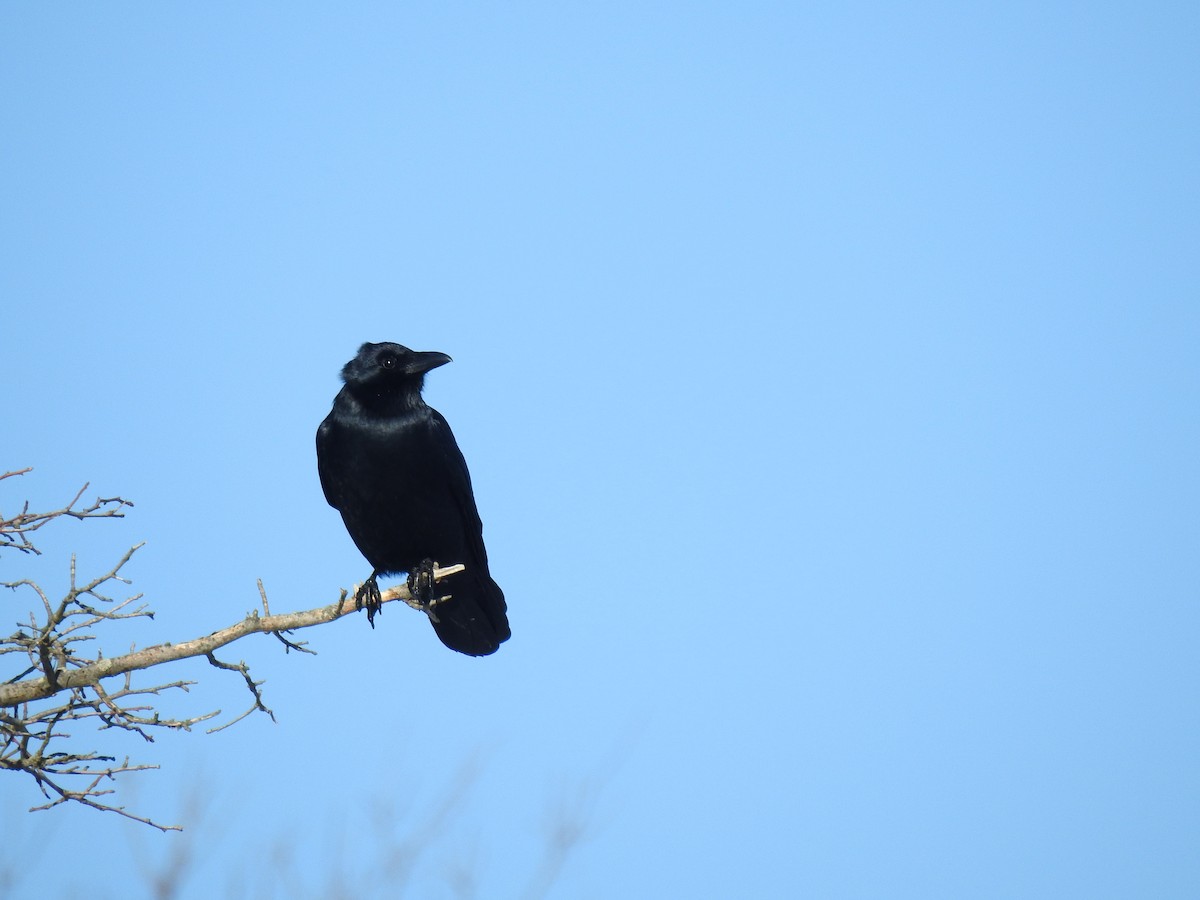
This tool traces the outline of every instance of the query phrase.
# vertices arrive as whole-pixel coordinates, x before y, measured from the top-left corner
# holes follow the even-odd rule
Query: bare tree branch
[[[194,682],[179,680],[135,688],[131,674],[170,662],[204,656],[216,668],[240,673],[254,701],[244,713],[209,732],[225,729],[258,710],[274,717],[246,662],[220,662],[214,652],[252,633],[272,634],[290,651],[314,653],[305,643],[288,638],[296,630],[330,622],[354,611],[344,589],[334,603],[299,612],[272,615],[262,582],[257,583],[263,611],[254,610],[241,621],[205,636],[181,642],[160,644],[109,658],[96,646],[96,629],[131,619],[154,617],[139,593],[119,601],[108,595],[113,584],[130,585],[122,571],[142,544],[130,548],[110,570],[82,584],[77,575],[75,555],[71,556],[69,587],[63,598],[54,601],[40,585],[28,579],[0,583],[4,588],[31,590],[40,609],[16,624],[16,632],[0,639],[0,662],[17,661],[16,672],[0,685],[0,770],[20,771],[32,776],[48,802],[32,809],[45,811],[68,801],[111,812],[166,830],[176,829],[134,814],[108,800],[116,775],[156,768],[77,747],[82,742],[64,729],[81,724],[98,731],[116,728],[152,742],[155,729],[185,731],[220,714],[220,710],[182,718],[163,716],[155,706],[158,696],[169,691],[188,691]],[[68,516],[79,519],[120,518],[131,503],[120,498],[97,499],[90,507],[78,506],[87,484],[66,506],[48,513],[30,512],[28,501],[15,516],[0,515],[0,548],[39,554],[29,535],[51,522]],[[421,610],[404,584],[383,592],[383,602],[399,600]],[[435,581],[464,570],[463,565],[435,569]],[[0,481],[29,472],[28,468],[0,474]],[[124,676],[115,688],[109,680]]]
[[[51,512],[31,513],[27,501],[19,513],[11,517],[0,514],[0,548],[11,547],[26,553],[40,555],[40,551],[30,542],[29,536],[51,521],[65,515],[77,519],[100,518],[124,518],[124,508],[133,507],[133,503],[120,498],[97,498],[91,506],[80,509],[76,507],[89,485],[85,484],[65,507]],[[32,467],[0,473],[0,481],[32,472]]]
[[[47,698],[62,690],[93,685],[105,678],[178,660],[209,655],[214,651],[250,634],[261,633],[281,636],[303,628],[325,624],[357,611],[340,599],[334,603],[299,612],[261,616],[256,609],[243,620],[206,636],[178,643],[167,643],[145,648],[117,657],[99,659],[90,664],[66,671],[57,670],[53,678],[57,685],[51,685],[51,676],[0,685],[0,708]],[[419,609],[419,602],[413,599],[406,585],[400,584],[381,593],[383,602],[400,601]],[[434,580],[438,581],[465,570],[465,565],[458,564],[434,569]],[[13,588],[30,583],[22,581],[0,585]],[[136,611],[128,615],[150,615]]]

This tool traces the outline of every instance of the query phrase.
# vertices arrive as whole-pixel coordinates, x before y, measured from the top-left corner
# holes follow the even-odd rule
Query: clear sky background
[[[369,573],[317,481],[313,437],[360,342],[392,340],[455,357],[427,379],[426,398],[450,420],[472,470],[494,574],[509,599],[513,637],[493,658],[471,659],[445,650],[418,612],[389,606],[372,633],[361,615],[309,632],[319,657],[286,656],[274,638],[250,637],[223,655],[250,663],[278,717],[141,744],[105,732],[96,744],[163,768],[118,784],[122,803],[189,829],[169,836],[86,809],[25,814],[40,798],[27,777],[0,776],[3,866],[40,870],[15,886],[15,896],[137,897],[181,849],[191,854],[182,897],[394,896],[397,854],[416,850],[408,896],[536,897],[555,827],[583,828],[550,897],[1196,897],[1200,891],[1200,8],[1195,3],[616,3],[7,4],[0,16],[0,351],[4,372],[1,468],[37,467],[0,488],[0,508],[61,505],[83,482],[138,504],[124,522],[67,523],[43,536],[44,558],[2,557],[0,579],[35,575],[61,592],[71,550],[93,574],[145,539],[127,572],[159,613],[154,623],[105,636],[106,652],[208,634],[254,609],[261,577],[276,611],[322,606]],[[236,676],[182,663],[167,674],[203,680],[170,711],[239,713],[250,699]],[[5,628],[24,615],[30,597],[4,592]]]

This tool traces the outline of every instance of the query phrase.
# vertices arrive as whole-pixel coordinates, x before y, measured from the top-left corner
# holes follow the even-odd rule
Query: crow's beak
[[[412,358],[405,367],[408,374],[422,374],[452,361],[451,357],[446,354],[434,351],[426,351],[424,352],[415,352]]]

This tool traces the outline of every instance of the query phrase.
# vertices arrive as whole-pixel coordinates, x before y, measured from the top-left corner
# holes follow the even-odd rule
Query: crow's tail
[[[469,570],[440,582],[438,593],[449,593],[452,598],[434,606],[434,614],[438,620],[432,624],[439,638],[447,647],[467,655],[482,656],[494,653],[511,634],[506,614],[507,608],[503,592],[485,571],[479,576]]]

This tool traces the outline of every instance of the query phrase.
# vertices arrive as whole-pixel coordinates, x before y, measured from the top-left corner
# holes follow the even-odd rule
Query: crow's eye
[[[390,355],[382,357],[380,363],[383,368],[388,369],[393,369],[396,364],[396,358]]]

